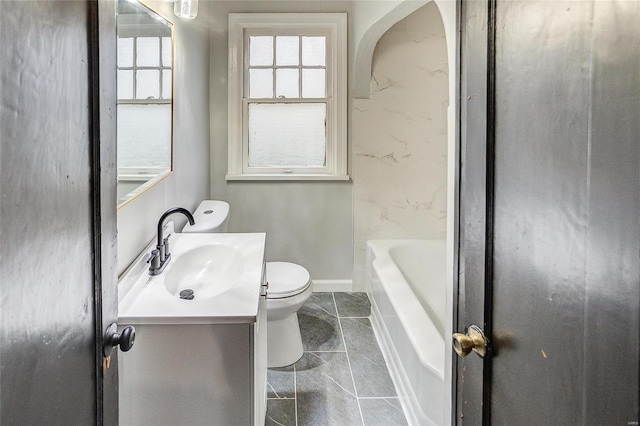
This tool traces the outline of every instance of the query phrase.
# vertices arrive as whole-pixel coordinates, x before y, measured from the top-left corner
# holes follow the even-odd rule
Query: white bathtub
[[[367,242],[367,291],[372,303],[371,319],[373,327],[387,361],[409,424],[422,426],[433,424],[440,425],[444,423],[445,403],[445,342],[444,335],[446,292],[446,248],[444,240],[372,240]]]

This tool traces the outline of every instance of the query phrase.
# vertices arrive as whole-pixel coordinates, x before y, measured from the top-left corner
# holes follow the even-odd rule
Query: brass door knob
[[[455,351],[459,356],[463,357],[469,354],[472,350],[477,353],[481,357],[485,357],[486,351],[488,345],[488,341],[483,332],[477,325],[470,325],[466,331],[466,334],[458,333],[453,333],[453,347]]]

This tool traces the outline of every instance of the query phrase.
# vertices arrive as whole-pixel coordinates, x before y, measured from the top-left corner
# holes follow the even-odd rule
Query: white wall
[[[212,3],[211,52],[210,96],[211,124],[211,197],[229,202],[231,207],[229,232],[244,232],[259,231],[267,233],[267,260],[284,260],[296,262],[306,267],[315,281],[332,280],[351,283],[353,269],[352,182],[225,182],[227,168],[227,121],[228,29],[227,16],[231,12],[349,12],[349,26],[352,25],[351,2],[336,1],[219,1]],[[353,53],[353,39],[349,38],[349,50]]]
[[[182,206],[193,210],[201,200],[209,197],[209,99],[207,89],[209,85],[209,15],[210,7],[208,2],[200,2],[198,17],[192,21],[180,20],[173,15],[173,3],[154,1],[144,1],[174,24],[174,172],[166,178],[122,207],[118,211],[118,274],[123,271],[155,236],[158,219],[163,212],[172,206]],[[185,220],[180,216],[173,216],[176,223],[182,224]]]
[[[354,162],[353,168],[354,190],[354,289],[365,289],[366,241],[373,239],[435,238],[444,239],[446,235],[447,203],[447,109],[449,100],[447,48],[443,24],[436,3],[430,2],[390,28],[379,40],[373,56],[373,78],[371,84],[371,99],[358,99],[353,102],[352,123]]]
[[[354,0],[354,24],[351,30],[354,35],[356,49],[353,70],[353,91],[356,98],[369,98],[372,62],[373,53],[378,41],[387,30],[396,23],[406,17],[431,0],[396,0],[374,1]]]

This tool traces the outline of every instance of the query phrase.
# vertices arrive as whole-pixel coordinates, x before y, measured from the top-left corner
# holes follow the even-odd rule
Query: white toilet
[[[267,320],[268,335],[267,339],[268,361],[268,367],[280,367],[292,364],[299,360],[303,354],[303,349],[297,313],[312,293],[312,283],[308,271],[300,265],[288,262],[266,262],[266,275],[268,284],[267,295]]]
[[[299,325],[297,316],[297,312],[311,295],[313,285],[308,271],[303,267],[297,264],[288,262],[266,262],[266,279],[268,283],[267,298],[267,335],[268,367],[283,367],[294,363],[302,357],[303,349]],[[226,232],[228,228],[229,204],[223,201],[213,200],[203,200],[193,214],[195,221],[194,225],[185,224],[182,233],[221,232]]]

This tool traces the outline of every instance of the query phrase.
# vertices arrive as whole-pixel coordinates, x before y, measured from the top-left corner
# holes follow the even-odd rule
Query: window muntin
[[[278,35],[285,31],[270,30],[268,36],[264,30],[260,31],[249,32],[244,43],[249,46],[244,71],[249,76],[245,89],[245,97],[251,99],[287,98],[291,99],[306,98],[327,98],[327,79],[330,74],[327,71],[327,49],[328,35],[318,31],[306,31],[307,35],[301,34],[304,30],[298,30],[296,35]]]
[[[171,37],[144,36],[135,36],[131,37],[118,37],[118,50],[117,63],[118,83],[117,92],[118,104],[135,103],[155,104],[164,103],[170,103],[172,94],[171,85],[172,62],[171,58],[172,46]]]
[[[348,179],[346,168],[346,14],[230,14],[229,123],[229,180],[267,177],[271,178]]]

